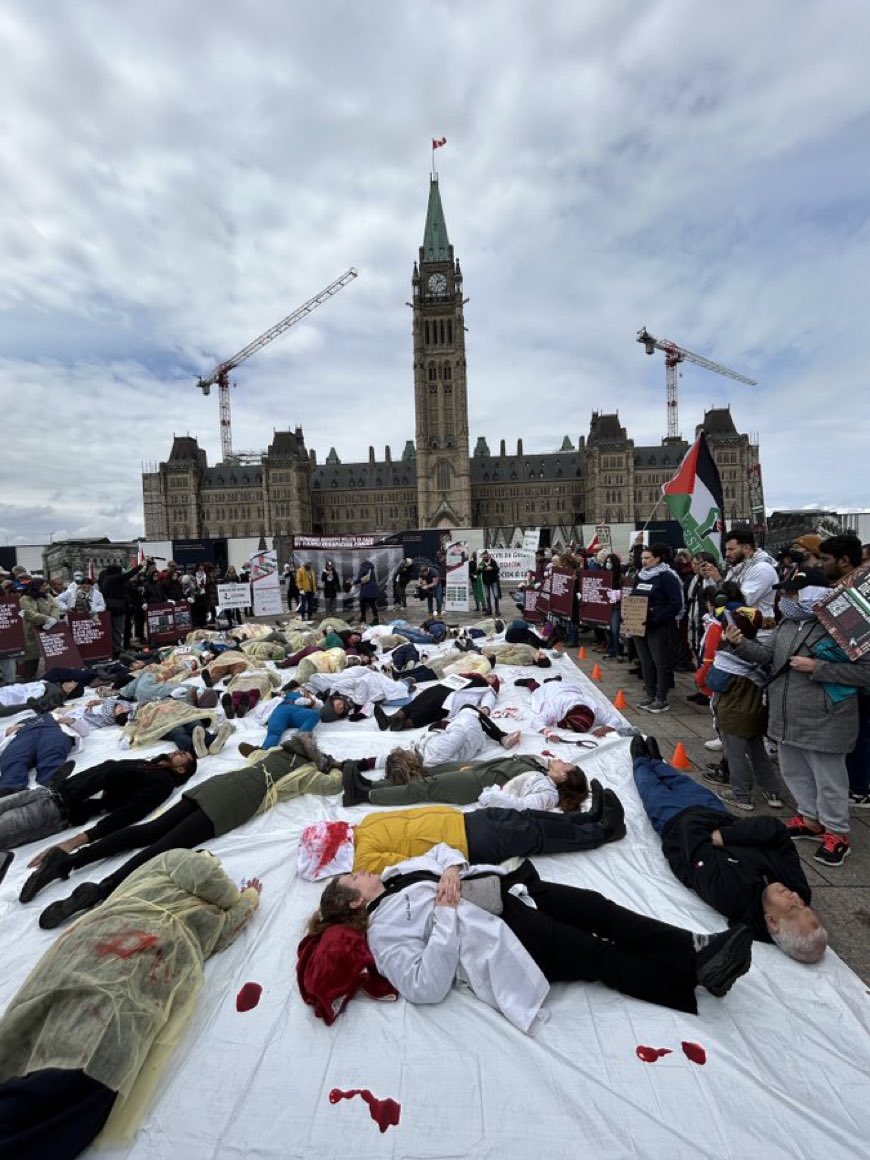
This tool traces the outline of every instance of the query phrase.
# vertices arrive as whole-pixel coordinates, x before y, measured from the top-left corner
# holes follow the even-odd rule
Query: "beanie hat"
[[[344,713],[339,713],[335,705],[335,697],[331,696],[321,708],[319,711],[320,720],[325,723],[331,723],[343,719],[347,714],[346,709]]]
[[[794,545],[800,547],[818,557],[823,537],[817,534],[806,534],[794,540]]]
[[[315,881],[351,872],[353,868],[354,854],[353,828],[348,822],[323,820],[305,828],[301,835],[297,856],[297,871],[300,877],[308,881]]]
[[[585,733],[589,731],[594,721],[594,712],[590,707],[582,704],[577,704],[572,707],[562,720],[558,722],[559,727],[566,728],[579,733]]]

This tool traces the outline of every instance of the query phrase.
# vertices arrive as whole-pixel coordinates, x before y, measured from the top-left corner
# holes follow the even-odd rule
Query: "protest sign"
[[[818,617],[828,632],[854,662],[870,651],[870,568],[860,568],[849,580],[848,586],[834,590],[816,609]]]
[[[622,624],[620,635],[625,637],[630,636],[645,636],[646,622],[648,610],[648,596],[625,595],[622,600]]]
[[[1,598],[0,603],[0,657],[5,657],[23,654],[25,647],[25,638],[23,622],[20,613],[20,607],[18,599]]]
[[[469,608],[469,575],[468,564],[469,552],[467,543],[463,541],[449,541],[445,548],[445,560],[446,572],[443,607],[445,611],[467,612]]]
[[[146,608],[146,621],[149,645],[175,644],[193,630],[190,606],[185,602],[181,603],[148,604]]]
[[[277,553],[274,549],[255,553],[249,559],[251,577],[253,616],[263,616],[280,615],[284,610],[282,603],[279,573],[278,572]]]
[[[84,667],[81,655],[73,640],[69,626],[65,622],[60,622],[47,631],[36,629],[36,637],[39,648],[44,658],[46,670],[57,667],[80,669]]]
[[[581,573],[580,590],[579,619],[585,623],[609,626],[611,618],[612,606],[609,595],[612,583],[613,572],[601,569],[583,569]]]
[[[93,614],[70,612],[68,617],[72,639],[78,649],[86,668],[91,663],[112,658],[113,653],[113,645],[111,616],[107,611]]]
[[[251,606],[252,602],[251,593],[251,585],[246,583],[229,583],[217,585],[219,607],[226,609],[243,609]]]
[[[551,574],[550,591],[550,611],[569,620],[572,616],[576,582],[575,574],[573,570],[554,567]]]

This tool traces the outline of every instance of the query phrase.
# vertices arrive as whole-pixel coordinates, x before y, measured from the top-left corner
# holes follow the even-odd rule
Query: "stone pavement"
[[[813,892],[813,902],[823,916],[830,935],[830,945],[870,988],[870,810],[852,810],[852,853],[840,868],[827,867],[813,861],[814,843],[797,842],[807,878]],[[719,755],[705,749],[704,742],[714,737],[709,709],[686,700],[686,694],[696,691],[691,674],[677,674],[669,713],[654,715],[636,708],[644,690],[640,680],[628,673],[629,664],[602,660],[590,633],[580,637],[588,655],[582,660],[578,648],[565,649],[565,655],[590,678],[597,662],[602,672],[600,687],[612,701],[620,688],[624,691],[628,707],[622,711],[629,721],[644,732],[655,734],[664,757],[670,759],[678,742],[682,741],[694,768],[688,773],[704,784],[701,775],[706,763],[717,761]],[[410,598],[407,610],[381,609],[382,621],[401,616],[412,623],[420,623],[427,615],[425,602]],[[784,785],[781,796],[786,806],[781,810],[770,810],[765,803],[756,805],[756,813],[769,813],[787,820],[795,811],[793,800]],[[466,623],[479,618],[481,614],[444,613],[444,621],[452,625]],[[502,602],[502,614],[509,621],[516,617],[513,602],[506,598]],[[347,617],[356,620],[356,612]]]

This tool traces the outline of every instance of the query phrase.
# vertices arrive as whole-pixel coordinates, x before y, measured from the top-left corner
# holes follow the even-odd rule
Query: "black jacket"
[[[122,612],[126,610],[127,598],[127,583],[133,576],[137,575],[143,566],[139,564],[127,572],[112,573],[104,576],[100,586],[106,602],[107,610],[111,612]]]
[[[811,892],[794,845],[782,821],[772,817],[736,819],[723,812],[695,805],[676,815],[666,827],[662,841],[663,852],[677,878],[728,919],[730,925],[741,923],[749,926],[756,940],[771,942],[762,907],[762,893],[769,883],[780,882],[795,892],[809,905]],[[720,848],[713,845],[710,835],[718,828],[725,844]]]
[[[99,813],[109,815],[87,831],[91,842],[141,820],[164,801],[181,785],[176,775],[167,765],[150,760],[107,760],[54,786],[52,790],[71,826],[79,826]]]

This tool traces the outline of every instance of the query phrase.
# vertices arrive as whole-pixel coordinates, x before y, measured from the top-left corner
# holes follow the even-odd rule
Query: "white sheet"
[[[235,945],[207,964],[206,983],[190,1032],[170,1066],[136,1140],[128,1147],[99,1149],[99,1157],[178,1158],[398,1158],[609,1158],[706,1157],[724,1160],[854,1157],[864,1154],[870,1134],[869,1018],[866,987],[832,952],[814,968],[793,963],[773,947],[755,944],[753,969],[723,1001],[699,991],[699,1015],[693,1018],[622,997],[598,985],[556,985],[549,1001],[552,1017],[534,1041],[472,997],[455,992],[437,1008],[357,999],[330,1029],[299,998],[295,978],[296,946],[321,888],[295,878],[295,853],[302,827],[319,817],[361,818],[367,807],[343,810],[337,798],[305,797],[286,804],[211,845],[235,879],[258,874],[265,881],[261,914]],[[618,902],[697,930],[721,930],[724,921],[673,878],[633,788],[627,740],[608,740],[591,756],[527,733],[519,750],[579,757],[588,773],[617,790],[627,810],[628,836],[592,853],[536,859],[544,877],[600,890]],[[16,900],[35,846],[20,848],[0,892],[0,934],[3,950],[0,1002],[4,1007],[55,935],[37,928],[38,912],[70,887],[55,883],[26,908]],[[323,726],[316,733],[324,749],[353,757],[387,751],[398,739],[369,722]],[[382,1135],[360,1099],[330,1104],[331,1088],[364,1088],[401,1102],[401,1123]],[[197,780],[237,764],[236,742],[261,740],[264,729],[245,719],[222,756],[201,762]],[[81,768],[118,753],[113,729],[89,737],[77,763]],[[237,1014],[234,997],[246,980],[262,983],[264,994],[256,1010]],[[528,693],[511,685],[520,670],[499,669],[505,680],[499,703],[528,708]],[[672,1048],[674,1053],[648,1066],[635,1057],[638,1044]],[[701,1043],[709,1055],[705,1067],[690,1062],[679,1049],[682,1040]],[[552,671],[583,681],[575,667],[561,658]],[[94,868],[100,876],[122,862],[121,858]]]

